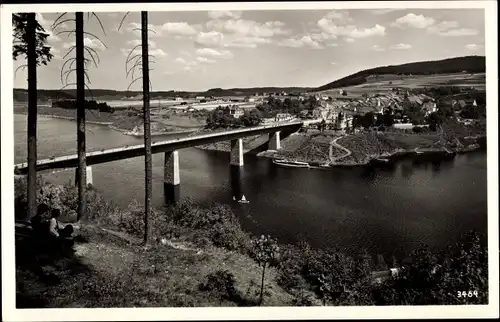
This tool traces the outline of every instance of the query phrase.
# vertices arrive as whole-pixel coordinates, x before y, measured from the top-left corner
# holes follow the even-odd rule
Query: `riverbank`
[[[31,249],[27,244],[17,243],[16,271],[17,301],[19,307],[127,307],[218,306],[245,306],[256,305],[260,288],[261,269],[254,260],[255,250],[251,241],[256,239],[241,230],[238,221],[228,206],[214,204],[201,207],[184,200],[161,211],[154,209],[151,218],[151,243],[147,248],[141,245],[143,208],[135,202],[126,209],[120,209],[102,198],[96,190],[88,190],[87,213],[93,215],[79,224],[74,255],[51,262],[34,262],[29,258]],[[483,256],[486,251],[482,246],[477,249],[475,235],[465,236],[474,242],[456,245],[469,256],[460,256],[452,268],[440,266],[432,273],[441,259],[453,254],[453,247],[449,253],[434,253],[435,257],[429,257],[428,252],[411,254],[402,266],[401,276],[373,284],[372,270],[387,269],[387,263],[370,259],[365,256],[313,249],[303,243],[299,245],[280,245],[277,258],[278,266],[266,268],[264,306],[344,305],[407,305],[430,304],[479,304],[487,301],[487,262]],[[59,208],[66,212],[75,209],[76,188],[70,186],[62,187],[41,182],[40,200],[50,200],[50,206]],[[478,290],[480,297],[471,299],[457,298],[452,291],[456,287]],[[22,183],[16,184],[16,211],[23,204],[25,187]],[[462,279],[463,266],[476,273]],[[420,256],[437,260],[423,264]],[[426,274],[425,284],[419,277]],[[414,260],[419,266],[411,266]],[[344,267],[355,267],[351,271]]]
[[[142,128],[143,122],[142,117],[135,115],[129,115],[127,111],[117,111],[113,113],[86,110],[86,123],[91,124],[108,126],[109,128],[127,135],[138,137],[144,136],[138,129]],[[200,120],[189,116],[175,115],[169,115],[166,120],[160,116],[155,116],[151,118],[151,135],[155,136],[176,135],[189,134],[199,130],[203,126]],[[38,116],[42,117],[67,120],[76,121],[76,111],[59,108],[55,108],[48,106],[38,106]],[[23,106],[14,108],[14,113],[20,115],[27,115],[27,108]]]

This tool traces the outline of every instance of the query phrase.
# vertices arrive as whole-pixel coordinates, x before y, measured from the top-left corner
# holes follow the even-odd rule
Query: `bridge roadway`
[[[152,143],[152,153],[170,152],[181,149],[191,147],[222,141],[227,141],[234,140],[249,136],[284,131],[296,131],[306,124],[301,121],[293,121],[291,122],[285,122],[269,125],[250,127],[246,128],[185,137],[175,139]],[[106,149],[86,153],[86,162],[88,166],[141,156],[145,154],[144,144],[128,146]],[[71,168],[77,167],[78,163],[78,157],[76,153],[72,155],[61,156],[37,161],[37,171]],[[15,173],[20,175],[27,174],[27,162],[15,165],[14,169]],[[318,121],[309,121],[308,124],[315,123]]]

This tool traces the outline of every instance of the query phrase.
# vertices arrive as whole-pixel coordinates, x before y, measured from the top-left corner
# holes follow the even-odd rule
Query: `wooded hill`
[[[367,78],[371,76],[392,74],[397,75],[430,75],[443,74],[460,73],[464,71],[471,73],[484,73],[486,68],[485,61],[485,56],[463,56],[465,57],[460,57],[434,61],[427,61],[410,63],[399,65],[393,65],[380,67],[364,70],[340,79],[317,88],[316,91],[320,91],[357,85],[367,82]]]

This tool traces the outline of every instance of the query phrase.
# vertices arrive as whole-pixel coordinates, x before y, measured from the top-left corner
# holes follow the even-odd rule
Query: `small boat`
[[[418,148],[415,148],[415,153],[418,155],[420,155],[424,153],[424,152],[418,150]]]
[[[389,159],[383,158],[376,158],[375,161],[381,163],[389,163],[390,161]]]
[[[287,167],[306,168],[310,168],[310,166],[308,163],[304,162],[296,161],[292,161],[280,159],[276,159],[272,161],[274,162],[273,163],[277,165]]]
[[[244,195],[243,195],[241,199],[242,200],[237,201],[240,203],[243,203],[246,204],[250,202],[247,200],[246,199]]]

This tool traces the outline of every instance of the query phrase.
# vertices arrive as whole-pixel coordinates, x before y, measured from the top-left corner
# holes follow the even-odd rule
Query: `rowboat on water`
[[[272,161],[274,164],[285,167],[304,168],[310,168],[309,164],[306,162],[295,161],[280,159],[276,159]]]

